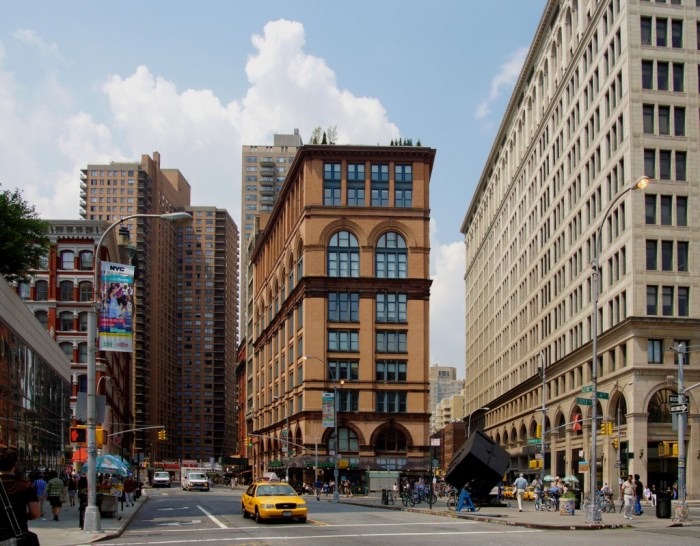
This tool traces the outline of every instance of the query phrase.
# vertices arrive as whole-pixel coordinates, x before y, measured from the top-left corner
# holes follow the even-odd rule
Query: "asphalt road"
[[[521,546],[557,543],[569,545],[601,543],[606,544],[634,544],[638,546],[657,546],[661,543],[681,546],[700,544],[700,527],[643,530],[629,529],[595,530],[542,530],[436,515],[342,504],[336,505],[324,499],[319,502],[309,496],[309,521],[305,524],[287,522],[258,524],[242,517],[240,507],[240,492],[216,487],[211,492],[183,492],[178,488],[149,490],[149,499],[137,514],[121,537],[104,542],[111,544],[138,546],[175,545],[323,545],[343,546],[361,544],[403,546],[410,544],[433,545],[479,544]]]

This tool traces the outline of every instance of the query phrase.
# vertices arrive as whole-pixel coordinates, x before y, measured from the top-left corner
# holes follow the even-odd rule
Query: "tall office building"
[[[177,289],[179,304],[177,319],[179,327],[177,376],[178,426],[172,430],[170,436],[179,452],[178,458],[206,461],[234,453],[236,445],[236,418],[234,390],[238,321],[238,229],[226,210],[209,207],[185,207],[194,219],[191,224],[180,227],[178,231],[178,243],[180,267],[177,273]]]
[[[176,391],[177,380],[175,364],[178,360],[177,340],[179,326],[177,318],[181,301],[176,288],[179,256],[176,237],[178,227],[170,222],[141,217],[125,221],[120,228],[123,232],[128,230],[133,251],[132,262],[136,268],[134,287],[136,306],[134,322],[134,367],[133,404],[134,428],[142,429],[136,433],[135,452],[148,454],[154,460],[174,458],[177,454],[173,442],[159,441],[156,428],[144,429],[150,426],[162,425],[168,431],[172,431],[178,426],[179,402]],[[181,210],[190,204],[190,186],[178,169],[161,169],[159,153],[155,151],[152,158],[144,154],[139,162],[111,162],[107,164],[90,164],[82,171],[81,186],[81,215],[88,220],[104,220],[111,223],[132,214],[160,214]]]
[[[700,346],[700,265],[696,248],[700,242],[698,219],[688,213],[700,198],[698,186],[700,11],[693,0],[644,1],[638,0],[549,0],[462,226],[467,252],[466,289],[467,392],[468,412],[487,405],[486,431],[512,455],[511,470],[516,473],[537,466],[537,453],[527,440],[536,437],[545,401],[546,473],[577,475],[588,490],[589,469],[595,469],[597,484],[617,482],[618,473],[639,473],[643,482],[664,490],[676,481],[678,459],[672,447],[680,435],[672,425],[672,401],[677,389],[679,355],[671,347]],[[686,434],[688,493],[700,495],[700,441],[697,394],[690,392],[690,426]],[[593,403],[603,421],[597,441],[597,461],[591,461]],[[690,384],[700,381],[695,353],[685,354],[685,380]],[[591,268],[598,243],[600,274],[598,306]],[[644,174],[652,180],[644,191],[629,189]],[[593,313],[597,323],[597,355],[593,359]],[[589,394],[595,378],[600,397],[594,402]]]
[[[241,310],[242,338],[250,339],[248,313],[250,302],[249,289],[252,278],[249,260],[250,246],[260,229],[260,216],[270,214],[281,190],[292,162],[302,142],[299,130],[295,129],[293,134],[273,134],[273,145],[243,145],[242,154],[242,205],[241,220],[242,224],[241,253]]]
[[[430,381],[430,400],[429,405],[431,413],[431,433],[440,430],[446,421],[445,412],[440,412],[436,411],[440,403],[446,399],[459,394],[464,390],[464,381],[457,379],[457,371],[455,367],[434,365],[430,367],[429,377]],[[463,397],[461,398],[463,406],[454,412],[450,412],[449,420],[457,419],[461,420],[464,416]],[[455,405],[450,402],[449,407]]]
[[[340,478],[356,482],[364,480],[366,470],[424,471],[428,467],[429,389],[429,183],[436,150],[428,148],[312,145],[300,147],[274,207],[249,256],[253,269],[250,348],[248,375],[250,414],[248,425],[253,445],[249,450],[255,477],[270,469],[287,474],[292,482],[313,483],[316,454],[324,480],[333,478],[332,453],[339,458]],[[335,402],[338,420],[332,427]]]

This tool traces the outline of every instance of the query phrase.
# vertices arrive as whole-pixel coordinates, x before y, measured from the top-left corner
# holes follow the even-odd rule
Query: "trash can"
[[[671,518],[671,496],[664,493],[657,493],[656,510],[656,518]]]
[[[582,493],[582,489],[574,489],[573,492],[575,496],[575,509],[580,510],[581,510]]]

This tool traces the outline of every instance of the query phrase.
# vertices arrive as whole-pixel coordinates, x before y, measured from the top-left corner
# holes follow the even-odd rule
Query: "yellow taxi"
[[[257,523],[274,519],[283,519],[296,520],[304,524],[307,519],[307,505],[304,499],[300,497],[292,487],[287,483],[275,481],[264,481],[251,484],[242,496],[241,502],[242,514],[244,518],[253,517]]]

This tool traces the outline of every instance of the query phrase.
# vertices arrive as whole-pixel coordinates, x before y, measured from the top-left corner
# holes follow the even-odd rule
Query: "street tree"
[[[47,255],[50,245],[48,236],[49,224],[41,220],[35,210],[34,206],[30,205],[23,199],[18,188],[13,191],[5,190],[0,192],[0,275],[4,276],[8,281],[20,281],[28,279],[30,270],[39,268],[41,258]]]

